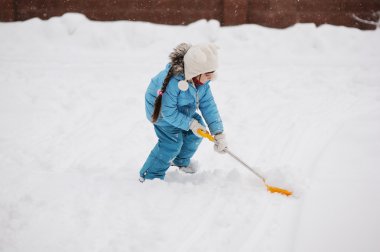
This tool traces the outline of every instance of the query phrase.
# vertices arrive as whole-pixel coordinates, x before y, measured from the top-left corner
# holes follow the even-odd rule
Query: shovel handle
[[[261,179],[265,184],[265,179],[262,175],[257,172],[252,168],[249,166],[234,154],[230,151],[227,149],[224,151],[229,154],[232,157],[239,162],[248,169]],[[210,140],[211,142],[215,142],[215,138],[207,131],[203,131],[202,129],[198,129],[197,132],[199,135]]]
[[[206,138],[212,142],[215,142],[215,140],[213,136],[207,131],[203,131],[202,129],[198,129],[197,132],[199,135],[205,138]]]
[[[271,186],[267,184],[265,178],[253,168],[248,165],[244,162],[238,157],[229,150],[227,149],[224,151],[229,154],[232,157],[239,162],[250,171],[256,175],[257,177],[261,179],[267,188],[268,191],[272,193],[279,193],[288,196],[292,195],[292,192],[278,187]],[[215,142],[215,138],[207,131],[203,131],[202,129],[198,129],[197,132],[201,137],[209,139],[211,142]]]

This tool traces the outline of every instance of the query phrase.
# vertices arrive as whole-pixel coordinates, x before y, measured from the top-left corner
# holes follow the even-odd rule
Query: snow
[[[380,251],[379,235],[380,231],[380,108],[380,32],[325,25],[318,28],[311,24],[299,24],[283,30],[271,29],[253,25],[220,28],[219,22],[201,20],[187,26],[169,26],[138,22],[91,22],[82,15],[70,13],[47,21],[37,19],[0,25],[0,251],[12,252],[27,251],[108,251],[315,251]],[[195,175],[185,174],[173,167],[168,172],[165,181],[148,181],[142,184],[138,180],[138,171],[157,140],[151,126],[144,116],[144,92],[151,78],[166,65],[170,51],[181,42],[216,42],[220,48],[220,67],[217,80],[212,83],[212,89],[224,122],[230,149],[243,160],[265,175],[270,183],[278,183],[295,191],[293,197],[267,193],[260,180],[229,156],[215,153],[210,142],[205,139],[195,157],[201,166]]]

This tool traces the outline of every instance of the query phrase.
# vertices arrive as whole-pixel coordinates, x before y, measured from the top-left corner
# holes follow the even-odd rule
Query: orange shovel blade
[[[284,189],[272,186],[265,184],[267,188],[268,191],[272,193],[279,193],[287,196],[291,196],[292,194],[293,193],[289,191]]]

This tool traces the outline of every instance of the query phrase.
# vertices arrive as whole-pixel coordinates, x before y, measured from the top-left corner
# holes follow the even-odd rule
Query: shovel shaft
[[[227,153],[246,168],[262,180],[267,188],[268,191],[272,193],[279,193],[288,196],[292,195],[292,192],[278,187],[271,186],[267,184],[266,183],[265,179],[261,174],[256,171],[251,167],[244,162],[238,157],[229,150],[227,149],[223,150]],[[215,139],[209,132],[199,129],[197,132],[199,135],[210,140],[211,142],[215,142]]]
[[[232,157],[239,162],[250,171],[256,175],[258,177],[265,182],[265,178],[251,167],[244,162],[229,150],[227,149],[224,151],[229,154]]]
[[[251,167],[244,162],[229,150],[227,149],[224,151],[229,154],[232,157],[239,162],[245,167],[253,173],[258,177],[265,182],[265,178]],[[204,131],[200,129],[198,130],[198,134],[205,138],[209,139],[211,142],[215,142],[215,138],[210,134],[209,133]]]

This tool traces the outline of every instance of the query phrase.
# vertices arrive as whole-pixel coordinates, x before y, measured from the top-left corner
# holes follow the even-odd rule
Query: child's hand
[[[207,132],[207,129],[202,125],[195,119],[193,119],[190,125],[190,130],[192,130],[192,131],[196,136],[201,138],[202,136],[198,134],[198,130],[201,129],[203,131]]]
[[[226,153],[225,151],[227,148],[227,142],[223,133],[219,133],[214,136],[215,142],[214,146],[214,150],[219,153]]]

